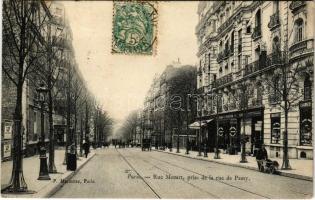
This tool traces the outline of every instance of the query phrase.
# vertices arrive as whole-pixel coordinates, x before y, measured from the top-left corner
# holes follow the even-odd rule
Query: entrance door
[[[256,153],[259,148],[260,148],[263,143],[263,125],[262,118],[260,117],[256,117],[252,119],[252,125],[251,142],[251,150],[253,155],[256,156]]]

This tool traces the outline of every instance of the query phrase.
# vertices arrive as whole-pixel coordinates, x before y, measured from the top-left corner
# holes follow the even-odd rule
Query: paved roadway
[[[140,149],[118,149],[111,148],[98,150],[96,155],[67,183],[51,197],[58,198],[134,198],[251,198],[310,198],[313,193],[313,182],[300,180],[281,176],[266,174],[251,170],[213,163],[154,151],[148,152],[141,152]]]

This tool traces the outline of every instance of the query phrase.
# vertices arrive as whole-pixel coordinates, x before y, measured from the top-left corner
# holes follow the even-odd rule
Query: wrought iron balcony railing
[[[246,65],[245,64],[244,76],[249,75],[266,68],[275,65],[279,65],[283,64],[284,60],[284,53],[279,51],[280,52],[275,52],[270,54],[267,56],[261,56],[258,60]]]
[[[256,26],[256,28],[255,26],[252,34],[252,38],[255,40],[261,37],[261,27],[260,26]]]
[[[220,52],[218,53],[217,62],[219,63],[223,61],[224,56],[224,52]]]
[[[307,5],[306,4],[306,2],[304,1],[292,1],[289,6],[289,7],[292,11],[293,12],[297,11],[297,10],[303,6]]]
[[[273,29],[280,25],[280,23],[279,12],[278,12],[274,13],[274,14],[270,16],[270,20],[268,24],[268,28],[272,30]]]
[[[218,33],[221,33],[222,32],[233,24],[234,20],[233,18],[230,18],[224,22],[218,29]]]
[[[258,98],[253,98],[251,103],[252,107],[257,107],[262,106],[262,98],[260,97]]]
[[[302,56],[303,54],[307,54],[313,52],[314,50],[314,39],[304,39],[304,40],[297,42],[293,44],[289,47],[289,53],[290,59],[294,59],[293,58]]]
[[[233,110],[237,109],[237,106],[235,100],[233,103],[232,101],[229,105],[229,110]]]
[[[218,87],[219,87],[225,84],[229,83],[233,81],[233,77],[231,72],[230,74],[224,76],[220,78],[213,82],[213,84],[215,88]]]

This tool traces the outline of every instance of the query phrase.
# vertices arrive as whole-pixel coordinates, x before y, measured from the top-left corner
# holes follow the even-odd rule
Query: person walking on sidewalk
[[[266,149],[265,150],[265,146],[263,143],[260,149],[259,149],[256,156],[256,159],[258,166],[259,171],[261,168],[262,162],[263,160],[267,160],[268,159],[268,155]]]
[[[86,159],[89,153],[90,145],[88,142],[87,143],[86,141],[83,145],[85,155]]]

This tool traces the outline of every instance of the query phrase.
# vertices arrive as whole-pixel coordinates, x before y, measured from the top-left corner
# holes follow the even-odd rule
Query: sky
[[[113,3],[110,1],[66,1],[62,3],[65,5],[67,18],[69,21],[73,34],[73,46],[75,50],[76,61],[91,92],[95,95],[97,100],[110,115],[114,119],[119,121],[125,118],[131,111],[142,107],[146,93],[149,89],[155,74],[161,74],[165,67],[179,58],[182,64],[196,65],[197,61],[197,40],[195,34],[195,28],[198,22],[197,9],[198,2],[158,2],[157,51],[156,56],[126,55],[111,54]]]

